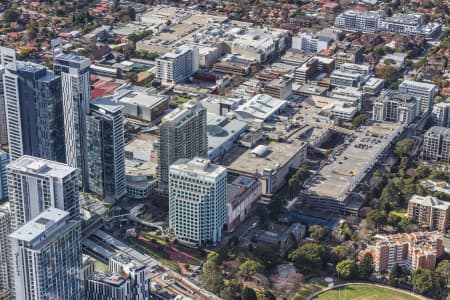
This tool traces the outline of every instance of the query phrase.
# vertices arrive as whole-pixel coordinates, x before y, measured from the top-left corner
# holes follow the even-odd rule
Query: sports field
[[[344,288],[340,288],[340,293],[338,289],[328,291],[314,298],[314,300],[377,300],[417,300],[421,298],[412,296],[408,294],[402,292],[376,286],[366,285],[351,285]]]

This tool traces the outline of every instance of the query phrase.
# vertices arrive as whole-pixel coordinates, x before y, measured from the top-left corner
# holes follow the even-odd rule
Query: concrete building
[[[427,130],[424,136],[423,144],[422,157],[424,160],[441,161],[446,162],[450,161],[450,128],[435,126]]]
[[[318,59],[314,58],[309,59],[306,63],[295,69],[294,74],[294,79],[297,84],[304,84],[311,80],[318,72],[318,67],[319,63]]]
[[[192,47],[184,45],[173,51],[165,54],[161,57],[156,60],[157,70],[156,77],[161,80],[168,83],[177,83],[185,81],[187,79],[197,71],[199,67],[199,51],[196,46]]]
[[[5,209],[0,209],[0,299],[5,299],[3,300],[11,299],[13,294],[14,289],[12,257],[11,252],[11,244],[9,239],[9,235],[11,232],[11,223],[9,211]]]
[[[335,26],[344,30],[354,32],[352,31],[371,32],[375,32],[379,31],[382,25],[383,16],[380,12],[372,11],[364,11],[348,10],[339,14],[335,19]]]
[[[191,101],[184,104],[180,107],[174,110],[163,118],[159,128],[159,142],[157,146],[159,161],[158,171],[161,188],[168,187],[169,179],[169,167],[172,163],[181,158],[192,158],[196,156],[206,157],[208,152],[207,127],[207,113],[205,108],[198,102]]]
[[[363,81],[362,78],[361,74],[348,72],[344,72],[340,70],[334,70],[330,77],[330,85],[333,86],[340,86],[355,87],[359,87],[362,81]]]
[[[122,112],[123,106],[105,98],[98,98],[90,103],[90,112],[87,118],[87,134],[88,150],[87,154],[89,177],[89,190],[97,194],[103,198],[109,203],[114,203],[122,198],[126,194],[125,171],[124,134],[123,116]]]
[[[237,108],[235,112],[237,115],[238,119],[248,122],[258,121],[262,122],[267,121],[278,114],[282,111],[287,107],[288,103],[287,101],[276,98],[266,94],[258,94],[253,97]]]
[[[420,16],[415,15],[411,14],[406,14],[398,13],[400,14],[395,14],[390,17],[384,18],[381,24],[381,28],[385,31],[403,34],[413,35],[422,34],[423,30]]]
[[[320,51],[328,49],[328,48],[331,43],[332,39],[328,37],[318,36],[314,34],[310,33],[300,33],[300,34],[292,38],[292,48],[300,50],[309,53],[319,53]]]
[[[238,225],[245,221],[246,217],[250,214],[256,203],[260,199],[262,191],[261,188],[261,182],[252,178],[243,176],[239,176],[230,184],[228,184],[227,191],[227,216],[226,229],[228,232],[232,232],[236,229]]]
[[[61,77],[62,93],[62,97],[64,112],[65,146],[66,152],[66,162],[71,167],[78,168],[79,184],[83,189],[87,190],[88,186],[87,151],[86,136],[86,117],[89,112],[90,90],[90,81],[89,72],[90,60],[84,57],[67,54],[59,54],[54,59],[54,72]]]
[[[365,250],[362,250],[359,255],[360,261],[367,252],[372,255],[374,263],[374,268],[376,272],[389,272],[396,263],[410,273],[418,268],[434,270],[436,265],[436,260],[444,253],[443,236],[440,232],[416,232],[414,233],[400,233],[392,235],[376,235],[375,240],[370,243]]]
[[[432,111],[432,116],[434,123],[436,126],[445,127],[450,127],[450,103],[445,102],[441,102],[434,105]]]
[[[12,233],[10,236],[14,270],[15,293],[16,299],[38,300],[59,299],[66,299],[81,300],[83,291],[82,272],[81,227],[79,221],[73,220],[68,212],[53,208],[49,208]]]
[[[408,203],[408,207],[407,212],[408,216],[416,223],[423,227],[425,227],[430,230],[438,230],[444,233],[448,227],[450,219],[450,203],[441,200],[435,197],[431,196],[425,196],[413,195],[410,199]]]
[[[23,156],[7,166],[8,189],[10,205],[12,230],[14,230],[28,222],[37,216],[47,208],[57,208],[69,212],[74,219],[78,219],[80,213],[79,194],[77,180],[77,170],[64,164],[28,156]]]
[[[269,95],[275,98],[282,99],[287,99],[292,93],[292,78],[277,78],[279,79],[274,79],[264,85],[264,93]]]
[[[109,258],[109,268],[112,273],[121,274],[129,277],[132,297],[133,300],[150,300],[150,272],[147,266],[134,260],[130,256],[123,254],[119,253],[119,254],[114,255]]]
[[[218,244],[222,239],[222,230],[226,220],[227,208],[226,210],[227,196],[227,172],[226,168],[221,166],[212,164],[209,160],[195,157],[193,160],[185,159],[180,159],[170,166],[169,179],[169,225],[175,237],[193,243],[202,245],[209,244]]]
[[[427,83],[407,80],[404,80],[399,86],[398,90],[402,93],[408,93],[412,95],[417,98],[420,102],[419,101],[420,112],[426,112],[431,111],[434,103],[434,99],[438,89],[437,85]]]
[[[403,124],[407,125],[414,121],[414,120],[418,115],[418,107],[419,103],[417,99],[413,96],[407,93],[403,93],[398,91],[389,90],[385,90],[376,100],[373,106],[373,113],[372,118],[377,121],[397,122]]]
[[[164,95],[154,94],[146,90],[138,90],[129,85],[125,85],[118,88],[115,92],[113,100],[123,106],[123,115],[150,122],[153,121],[162,115],[169,107],[169,97]]]
[[[4,93],[3,75],[5,71],[4,66],[3,67],[0,61],[0,146],[8,144],[7,122],[6,115],[6,107]]]
[[[65,162],[65,155],[63,115],[63,105],[61,97],[61,93],[60,78],[54,74],[49,72],[46,67],[34,63],[17,61],[14,56],[13,59],[5,68],[3,79],[4,91],[5,93],[4,98],[6,106],[6,116],[8,131],[8,141],[11,162],[24,155],[30,155],[60,162]]]
[[[379,78],[371,77],[373,78],[369,78],[365,83],[363,87],[363,91],[368,94],[374,96],[379,94],[383,88],[384,86],[384,80]]]
[[[10,161],[9,159],[9,155],[5,152],[1,150],[0,151],[0,200],[2,200],[8,197],[8,190],[7,179],[6,168]]]
[[[130,281],[128,278],[123,278],[120,274],[116,274],[99,272],[93,272],[85,281],[85,300],[134,300],[133,296],[131,292]]]

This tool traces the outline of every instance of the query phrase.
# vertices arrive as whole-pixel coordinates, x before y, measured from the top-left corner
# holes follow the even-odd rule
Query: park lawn
[[[340,298],[348,300],[416,300],[421,299],[401,292],[380,287],[376,286],[366,285],[351,285],[346,287],[346,293],[344,288],[340,288]],[[339,289],[328,291],[314,298],[314,300],[332,300],[339,299]]]

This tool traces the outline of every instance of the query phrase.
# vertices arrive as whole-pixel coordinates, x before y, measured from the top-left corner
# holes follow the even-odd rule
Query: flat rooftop
[[[123,107],[123,106],[114,102],[107,98],[96,98],[90,102],[90,104],[95,106],[98,107],[98,108],[111,113],[116,113],[122,111]]]
[[[349,185],[356,184],[360,175],[365,175],[371,161],[376,159],[379,155],[389,144],[401,125],[394,123],[380,123],[370,126],[366,126],[360,132],[356,131],[354,134],[335,155],[330,157],[323,168],[309,181],[308,192],[312,194],[320,197],[337,199],[343,201],[345,200],[347,191]]]
[[[137,105],[149,108],[151,108],[161,103],[162,102],[167,100],[167,96],[155,94],[156,95],[151,95],[139,92],[132,92],[119,99],[119,102],[128,104]]]
[[[174,170],[179,171],[184,171],[206,177],[214,177],[218,176],[223,173],[226,172],[226,168],[220,165],[212,164],[208,159],[196,157],[192,159],[180,159],[178,160],[170,166],[170,173]]]
[[[30,156],[23,156],[18,159],[7,166],[7,168],[26,173],[36,175],[52,177],[63,178],[77,171],[77,169],[73,168],[61,163]]]

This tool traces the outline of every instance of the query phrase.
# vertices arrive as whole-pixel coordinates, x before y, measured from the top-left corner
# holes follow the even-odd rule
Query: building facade
[[[159,130],[158,154],[159,158],[158,173],[161,186],[163,190],[168,185],[169,173],[169,166],[178,159],[183,158],[192,158],[196,156],[207,157],[208,152],[207,129],[207,110],[199,103],[191,101],[176,109],[163,118]]]
[[[165,54],[161,57],[156,60],[157,72],[156,77],[161,80],[168,83],[178,83],[183,81],[187,79],[197,71],[199,67],[199,51],[197,47],[191,47],[185,45],[171,52]]]
[[[169,179],[169,225],[175,236],[180,239],[197,244],[216,244],[220,242],[222,238],[222,230],[223,226],[226,222],[227,182],[227,173],[226,168],[221,166],[212,164],[209,160],[198,158],[190,159],[181,159],[170,166]]]
[[[399,86],[398,90],[402,93],[407,93],[415,97],[419,100],[419,106],[421,112],[427,112],[432,110],[434,102],[434,99],[438,89],[436,85],[427,83],[407,80],[404,80]]]
[[[88,150],[87,154],[89,179],[89,190],[104,198],[109,203],[113,203],[122,198],[126,193],[125,170],[124,135],[123,115],[122,110],[123,106],[104,98],[99,98],[91,102],[90,107],[90,112],[87,118],[87,134]]]
[[[79,221],[73,220],[68,212],[53,208],[49,208],[15,231],[10,236],[13,261],[13,273],[15,285],[15,293],[16,299],[38,300],[61,299],[82,300],[82,260],[81,237],[81,227]]]
[[[407,214],[413,221],[421,226],[428,228],[430,230],[437,230],[445,232],[448,227],[450,219],[450,203],[441,200],[435,197],[431,196],[425,196],[413,195],[409,201],[408,204]]]
[[[414,35],[420,34],[423,32],[421,20],[420,16],[409,14],[403,14],[399,13],[401,14],[396,14],[389,17],[384,18],[381,25],[382,29],[386,31],[391,32],[403,34]]]
[[[302,33],[292,38],[292,48],[295,49],[310,53],[317,53],[323,50],[326,50],[331,43],[332,39],[325,37],[320,37],[316,35],[309,33]]]
[[[418,114],[418,103],[417,99],[409,94],[391,90],[384,90],[381,94],[376,100],[373,106],[373,113],[372,118],[377,121],[383,121],[401,123],[407,125],[414,121]]]
[[[10,215],[8,211],[4,209],[0,209],[0,299],[10,299],[13,294],[14,288],[14,284],[12,270],[12,265],[11,244],[9,239],[9,235],[11,232],[11,224]]]
[[[130,279],[124,278],[119,274],[106,273],[98,272],[93,272],[85,281],[85,300],[135,300],[132,296],[130,285]]]
[[[87,160],[86,155],[87,151],[86,136],[86,117],[89,112],[90,90],[89,72],[90,60],[84,57],[67,54],[60,54],[55,57],[54,68],[54,73],[61,77],[64,126],[66,161],[69,166],[79,169],[79,184],[84,189],[88,189],[88,179]]]
[[[434,123],[436,126],[445,127],[450,127],[450,103],[445,102],[441,102],[434,105],[432,111],[432,115]]]
[[[361,261],[366,253],[371,253],[374,264],[374,268],[376,272],[389,272],[396,263],[410,273],[418,268],[434,270],[436,265],[436,260],[444,253],[443,236],[440,232],[416,232],[414,233],[401,233],[393,235],[376,235],[374,242],[370,243],[367,248],[359,253],[359,258]]]
[[[23,156],[7,166],[8,189],[10,205],[12,229],[15,230],[37,216],[46,209],[51,208],[57,208],[69,212],[74,219],[78,219],[80,214],[79,193],[77,181],[77,170],[64,164],[28,156]]]
[[[24,155],[28,155],[61,162],[65,162],[65,153],[63,115],[63,106],[61,94],[60,78],[50,72],[43,66],[28,62],[19,62],[14,60],[6,66],[3,78],[5,107],[8,132],[8,140],[11,162]]]
[[[7,128],[6,109],[4,93],[3,75],[5,71],[3,66],[0,63],[0,146],[2,145],[6,145],[8,142]]]
[[[6,167],[9,163],[10,162],[9,157],[9,155],[5,152],[1,150],[0,151],[0,200],[4,199],[8,197],[8,187],[7,182]]]
[[[423,143],[422,157],[424,160],[441,161],[448,162],[450,159],[450,128],[435,126],[426,131],[424,136]]]
[[[335,26],[344,30],[349,31],[374,32],[376,32],[380,30],[382,23],[383,17],[381,13],[373,11],[362,11],[348,10],[338,15],[335,19]]]

